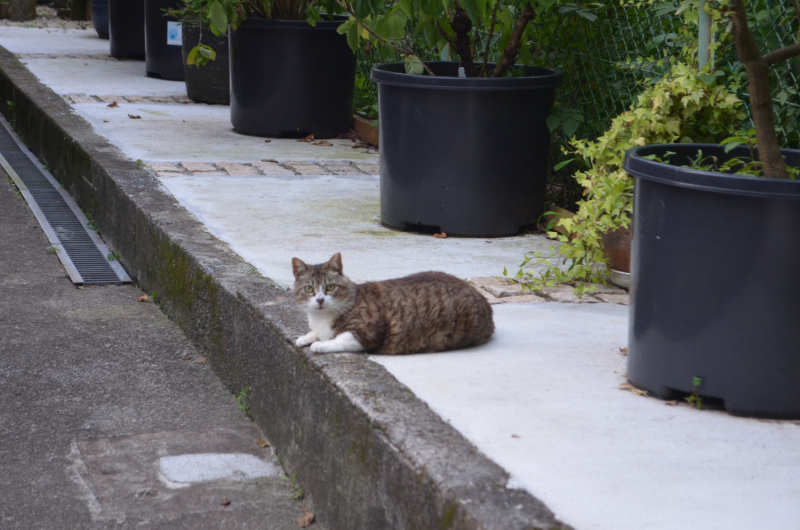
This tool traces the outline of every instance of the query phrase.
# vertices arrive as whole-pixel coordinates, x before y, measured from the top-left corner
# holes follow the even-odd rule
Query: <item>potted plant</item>
[[[356,62],[344,36],[336,31],[346,21],[346,17],[336,14],[336,4],[314,0],[215,0],[209,7],[210,28],[216,34],[228,28],[230,51],[231,121],[236,132],[249,135],[273,137],[306,137],[312,134],[317,138],[332,138],[349,131],[352,123],[353,96]]]
[[[145,64],[146,76],[156,78],[177,81],[184,81],[182,50],[181,25],[177,18],[169,13],[181,8],[182,0],[144,0],[145,30],[145,49],[146,55]]]
[[[339,29],[355,50],[361,38],[367,38],[371,46],[393,49],[403,57],[403,62],[378,65],[372,70],[371,79],[378,84],[379,115],[381,219],[384,224],[403,229],[427,229],[454,235],[486,237],[516,235],[523,226],[534,224],[543,211],[550,135],[547,120],[563,75],[555,69],[517,64],[519,56],[528,57],[529,23],[540,11],[550,8],[557,0],[502,0],[487,2],[455,0],[414,2],[406,0],[397,2],[378,12],[368,0],[336,0],[352,18]],[[432,55],[458,58],[454,61],[427,61]]]
[[[780,149],[775,131],[768,71],[777,62],[800,56],[800,43],[761,55],[749,27],[743,0],[719,2],[720,15],[729,18],[736,50],[746,69],[756,135],[732,137],[721,145],[650,145],[633,148],[628,154],[623,168],[636,178],[632,262],[631,313],[627,373],[631,383],[666,399],[683,392],[721,399],[731,414],[779,418],[800,418],[800,328],[797,324],[800,306],[800,182],[796,178],[800,164],[800,150]],[[800,21],[800,7],[794,2],[795,15]]]
[[[144,2],[131,2],[127,0],[109,0],[108,6],[110,53],[114,58],[145,60],[145,41]]]
[[[196,102],[228,105],[230,101],[230,87],[228,39],[227,32],[212,26],[209,13],[212,0],[184,0],[181,9],[169,10],[165,13],[175,17],[182,23],[182,54],[184,75],[188,97]]]
[[[104,39],[109,39],[109,23],[108,0],[91,0],[91,20],[99,38]]]

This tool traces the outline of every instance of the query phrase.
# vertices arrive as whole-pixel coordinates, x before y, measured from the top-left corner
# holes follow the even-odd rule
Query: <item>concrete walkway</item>
[[[496,285],[488,291],[501,295],[495,308],[496,336],[489,344],[472,350],[397,358],[371,357],[513,477],[506,487],[523,489],[544,502],[560,520],[579,529],[635,529],[792,527],[800,517],[800,422],[779,422],[734,418],[723,412],[693,409],[685,403],[669,404],[617,388],[624,383],[627,307],[600,300],[625,301],[617,292],[577,299],[566,289],[553,289],[545,297],[520,298]],[[488,240],[433,237],[390,230],[379,224],[377,154],[338,139],[329,147],[288,140],[250,138],[231,132],[227,107],[187,104],[183,84],[144,78],[144,63],[107,58],[107,44],[88,32],[1,28],[0,45],[18,54],[33,74],[60,95],[103,136],[134,160],[140,160],[156,174],[165,188],[211,232],[268,278],[285,287],[291,283],[290,257],[297,256],[312,263],[326,260],[335,252],[343,252],[345,272],[358,281],[389,278],[423,270],[443,270],[485,285],[485,278],[500,275],[504,267],[514,271],[526,251],[546,249],[552,243],[537,235]]]

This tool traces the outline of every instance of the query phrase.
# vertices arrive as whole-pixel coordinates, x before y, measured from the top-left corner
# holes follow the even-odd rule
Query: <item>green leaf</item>
[[[570,117],[565,120],[562,125],[562,128],[566,136],[570,138],[575,134],[579,125],[578,121]]]
[[[188,55],[187,54],[186,64],[190,66],[194,65],[196,64],[196,60],[199,50],[199,45],[191,49]]]
[[[470,19],[474,25],[478,25],[480,20],[480,9],[478,4],[478,0],[461,0],[461,4]]]
[[[219,0],[215,0],[209,7],[209,17],[211,24],[212,32],[215,27],[219,33],[215,33],[215,35],[220,36],[218,35],[227,31],[228,21],[225,11]]]
[[[358,24],[354,24],[347,30],[347,42],[350,47],[354,52],[358,50],[359,42],[359,31]]]
[[[199,45],[198,50],[199,55],[200,55],[207,60],[216,60],[216,52],[211,48],[207,46],[203,45]]]
[[[389,32],[389,37],[399,39],[403,38],[405,35],[405,28],[407,20],[407,17],[400,13],[396,13],[395,15],[389,18],[387,23]]]
[[[421,75],[424,71],[424,67],[422,61],[418,57],[409,55],[404,58],[404,62],[405,70],[407,74]]]
[[[694,387],[698,387],[702,385],[703,381],[704,380],[700,377],[695,377],[697,376],[693,377],[693,385]]]
[[[347,34],[352,26],[356,24],[356,20],[352,18],[337,27],[336,31],[340,34]]]
[[[550,131],[551,132],[556,131],[555,130],[561,122],[561,120],[556,116],[552,114],[551,114],[546,118],[546,123]]]
[[[306,13],[306,21],[310,26],[315,27],[317,21],[321,20],[321,16],[318,10],[309,8]],[[337,32],[338,30],[340,28],[337,28]]]
[[[578,158],[573,158],[568,160],[559,163],[554,166],[554,170],[557,171],[561,169],[577,159]]]

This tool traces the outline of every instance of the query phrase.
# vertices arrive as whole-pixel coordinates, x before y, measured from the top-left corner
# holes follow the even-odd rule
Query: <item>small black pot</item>
[[[144,1],[118,0],[108,0],[110,53],[114,58],[145,60],[145,36]]]
[[[304,137],[313,133],[316,138],[333,138],[350,130],[353,118],[352,114],[356,59],[344,36],[337,33],[337,29],[347,18],[337,15],[333,21],[319,21],[314,28],[304,21],[271,20],[250,18],[235,31],[229,29],[231,72],[231,121],[235,131],[243,134],[267,137]]]
[[[182,6],[182,0],[144,0],[145,10],[145,37],[146,59],[146,76],[168,80],[184,81],[184,75],[181,40],[177,40],[175,44],[168,44],[169,31],[175,29],[173,24],[171,29],[169,22],[178,22],[176,17],[164,17],[163,9],[176,9]]]
[[[518,66],[527,76],[515,78],[459,78],[457,62],[427,62],[437,76],[405,74],[403,63],[378,65],[372,70],[371,79],[378,84],[379,117],[381,219],[385,225],[407,230],[431,229],[459,236],[488,237],[516,235],[522,226],[534,224],[543,212],[548,163],[550,134],[546,121],[554,101],[555,89],[563,83],[562,72],[547,68]]]
[[[93,25],[100,39],[109,39],[109,0],[91,0],[91,17]]]
[[[733,156],[747,158],[750,152],[742,146],[727,155],[719,145],[667,145],[644,146],[627,151],[624,168],[636,178],[634,197],[634,229],[631,262],[631,293],[627,375],[631,383],[667,400],[693,390],[700,395],[724,400],[724,406],[731,414],[775,418],[800,418],[800,181],[745,177],[678,167],[696,157],[700,148],[704,157],[717,157],[721,162]],[[800,168],[800,150],[783,150],[788,165]],[[667,164],[644,159],[649,154],[667,160],[667,150],[675,153]],[[700,387],[693,387],[693,377],[703,378]]]
[[[182,53],[185,79],[188,97],[196,102],[228,105],[230,101],[229,44],[227,35],[215,36],[210,29],[203,29],[201,40],[199,26],[192,26],[184,25]],[[187,55],[199,42],[212,48],[216,53],[216,59],[201,67],[186,64]]]

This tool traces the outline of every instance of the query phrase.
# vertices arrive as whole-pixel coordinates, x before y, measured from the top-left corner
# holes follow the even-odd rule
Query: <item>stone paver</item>
[[[229,175],[236,176],[251,176],[260,175],[256,168],[239,163],[229,162],[217,162],[215,165],[219,168],[225,170]]]
[[[75,104],[92,103],[97,103],[97,101],[94,97],[85,95],[74,94],[67,96],[65,96]]]
[[[550,287],[546,287],[538,291],[541,295],[553,301],[564,303],[598,303],[598,300],[588,294],[578,295],[574,293],[574,287],[567,285],[557,285]]]
[[[147,99],[141,96],[133,95],[127,95],[123,98],[130,103],[146,103]]]
[[[354,163],[353,165],[361,171],[366,174],[371,175],[379,175],[380,171],[380,165],[376,163]]]
[[[180,165],[187,170],[191,172],[208,172],[217,171],[215,167],[209,163],[201,162],[181,162]]]
[[[336,175],[358,175],[363,173],[353,166],[348,164],[334,163],[325,163],[324,167],[329,170],[330,173]]]
[[[265,175],[295,175],[294,172],[278,164],[277,162],[262,161],[251,163],[255,167]]]
[[[626,293],[620,294],[616,294],[600,293],[598,294],[593,294],[594,297],[602,301],[602,302],[623,305],[629,305],[629,295]]]
[[[312,164],[306,164],[298,163],[288,162],[284,165],[292,169],[301,175],[323,175],[330,174],[326,169],[320,166]]]
[[[147,164],[151,169],[157,172],[168,172],[172,171],[177,172],[182,172],[181,168],[175,164],[168,162],[155,162]]]
[[[470,280],[472,284],[487,291],[493,295],[499,298],[521,295],[530,291],[524,291],[522,285],[507,279],[498,277],[483,277],[481,278],[474,278]]]

